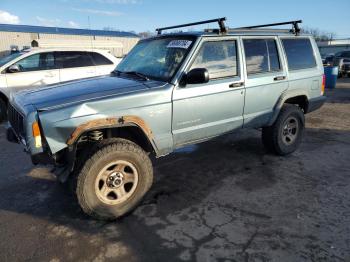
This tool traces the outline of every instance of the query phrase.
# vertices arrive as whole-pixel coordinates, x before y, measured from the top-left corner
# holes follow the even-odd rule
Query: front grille
[[[23,137],[25,136],[24,123],[24,119],[22,115],[10,104],[9,103],[8,112],[8,118],[9,122],[17,135]]]

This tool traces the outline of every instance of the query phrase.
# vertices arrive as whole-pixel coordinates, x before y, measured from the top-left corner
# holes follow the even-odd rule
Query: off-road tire
[[[7,120],[7,104],[4,100],[0,98],[0,123]]]
[[[303,112],[298,106],[290,104],[285,104],[282,108],[275,122],[272,126],[264,127],[262,130],[262,140],[265,147],[268,151],[282,156],[290,154],[294,152],[299,146],[302,140],[303,133],[304,129],[305,120]],[[286,144],[283,139],[283,133],[286,122],[289,119],[295,119],[298,123],[298,129],[295,138],[291,144]]]
[[[83,211],[88,215],[96,219],[103,220],[113,220],[124,215],[133,210],[147,192],[151,186],[153,181],[153,169],[151,161],[147,153],[138,145],[130,141],[123,139],[113,139],[113,142],[104,144],[91,155],[82,166],[80,173],[77,176],[76,193],[78,201]],[[97,177],[100,171],[109,163],[116,160],[127,161],[133,164],[137,170],[138,176],[138,182],[135,190],[130,197],[121,203],[113,205],[106,204],[100,200],[95,191],[95,185]]]

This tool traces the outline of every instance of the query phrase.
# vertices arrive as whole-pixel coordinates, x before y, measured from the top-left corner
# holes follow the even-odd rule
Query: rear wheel
[[[303,134],[304,126],[304,115],[301,109],[295,105],[285,104],[282,108],[279,115],[277,119],[273,125],[268,127],[264,127],[262,131],[262,140],[265,147],[270,151],[275,153],[279,155],[285,155],[289,154],[293,152],[297,149],[301,142]]]
[[[7,120],[7,104],[4,100],[0,98],[0,123]]]
[[[141,200],[151,186],[153,179],[153,173],[152,164],[146,152],[140,147],[132,142],[122,139],[118,139],[117,142],[105,145],[94,153],[86,162],[77,178],[77,187],[76,192],[79,203],[84,212],[93,217],[99,219],[108,220],[117,218],[131,211]]]

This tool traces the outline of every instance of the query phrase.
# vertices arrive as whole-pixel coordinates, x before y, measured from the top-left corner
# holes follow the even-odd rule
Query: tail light
[[[321,90],[321,95],[324,95],[325,90],[326,78],[324,73],[323,75],[322,83]]]

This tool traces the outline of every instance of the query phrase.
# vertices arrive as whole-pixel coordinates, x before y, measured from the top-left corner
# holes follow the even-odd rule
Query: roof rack
[[[253,31],[266,31],[266,29],[261,29],[267,27],[271,27],[283,25],[288,25],[290,24],[294,27],[290,30],[280,29],[273,29],[276,33],[276,31],[281,32],[288,32],[292,33],[296,35],[299,35],[301,31],[299,24],[302,23],[302,20],[294,20],[296,21],[292,21],[276,23],[260,25],[244,27],[230,29],[226,30],[229,32],[242,31],[252,31],[252,29],[258,29]]]
[[[171,29],[180,28],[198,25],[212,23],[216,22],[219,26],[219,29],[206,29],[205,32],[209,32],[213,33],[224,34],[228,32],[235,32],[239,31],[240,32],[244,31],[248,32],[257,31],[264,32],[268,31],[288,33],[292,33],[296,35],[299,35],[301,31],[299,24],[302,23],[302,20],[297,20],[285,22],[276,23],[259,25],[243,27],[235,28],[226,28],[225,23],[226,17],[219,18],[210,20],[208,20],[191,23],[159,28],[156,29],[158,35],[162,35],[162,31]],[[265,29],[268,27],[280,26],[281,25],[292,25],[292,30],[284,29]]]
[[[223,18],[219,18],[210,20],[201,21],[192,23],[184,24],[173,26],[165,27],[161,28],[157,28],[156,30],[159,36],[160,35],[162,34],[162,31],[171,29],[187,27],[192,26],[211,23],[217,22],[219,26],[220,30],[220,33],[226,33],[227,31],[224,21],[226,21],[226,17],[221,17]]]

